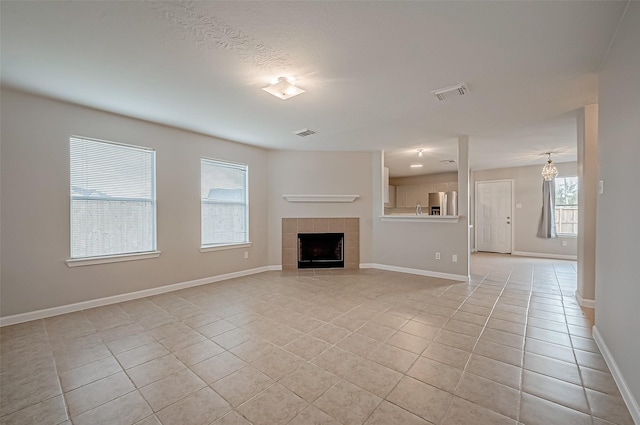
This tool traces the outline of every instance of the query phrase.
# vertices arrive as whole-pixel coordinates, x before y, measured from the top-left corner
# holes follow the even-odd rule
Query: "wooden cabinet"
[[[396,186],[396,207],[405,207],[406,200],[407,186]]]

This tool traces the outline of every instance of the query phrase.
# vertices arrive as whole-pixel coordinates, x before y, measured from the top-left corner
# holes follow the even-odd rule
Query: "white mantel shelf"
[[[282,197],[289,202],[293,202],[316,203],[320,202],[325,203],[347,203],[354,202],[360,195],[328,195],[306,194],[286,194]]]

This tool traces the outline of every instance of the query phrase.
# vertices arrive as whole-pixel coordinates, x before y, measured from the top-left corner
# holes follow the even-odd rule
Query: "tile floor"
[[[459,424],[551,424],[630,425],[634,424],[591,334],[593,312],[580,310],[573,298],[576,279],[575,262],[480,254],[472,259],[473,276],[470,284],[376,270],[271,272],[2,328],[1,335],[1,424],[72,424],[207,425],[255,424],[259,425],[354,424],[380,425]]]

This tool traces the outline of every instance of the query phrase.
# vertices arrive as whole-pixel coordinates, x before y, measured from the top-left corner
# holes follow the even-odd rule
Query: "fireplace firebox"
[[[298,268],[344,268],[344,233],[298,233]]]

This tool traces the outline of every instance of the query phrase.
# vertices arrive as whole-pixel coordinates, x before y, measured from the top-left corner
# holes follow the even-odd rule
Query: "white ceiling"
[[[470,135],[470,167],[477,169],[545,163],[544,152],[554,151],[554,162],[576,161],[576,110],[597,100],[597,75],[627,2],[609,1],[432,2],[234,1],[229,2],[7,1],[1,1],[1,84],[101,109],[266,148],[304,150],[399,150],[398,155],[422,147],[428,150],[464,134]],[[260,89],[279,76],[293,76],[306,93],[283,102]],[[471,92],[466,96],[439,101],[429,92],[464,81]],[[292,133],[305,127],[318,133],[302,139]]]

